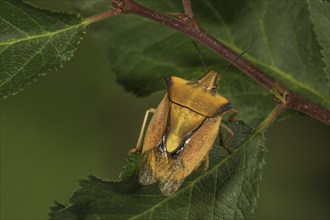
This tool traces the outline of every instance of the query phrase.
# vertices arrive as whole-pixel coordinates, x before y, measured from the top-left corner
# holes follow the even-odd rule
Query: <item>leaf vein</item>
[[[40,38],[51,37],[52,37],[63,32],[70,31],[68,30],[74,29],[78,29],[80,25],[81,26],[85,26],[85,25],[82,21],[81,23],[71,26],[61,29],[58,30],[53,32],[47,32],[43,34],[39,34],[31,36],[30,34],[29,37],[24,38],[20,38],[8,41],[2,42],[0,42],[0,46],[5,45],[10,45],[15,44],[21,42],[28,41]]]
[[[4,18],[2,17],[0,17],[0,19],[1,19],[8,24],[17,30],[22,33],[26,36],[29,36],[29,34],[22,30],[18,27],[15,25],[14,25]]]
[[[192,195],[193,187],[191,187],[190,190],[189,196],[188,207],[185,219],[189,220],[188,219],[190,210],[191,204]]]
[[[244,194],[243,186],[245,181],[246,175],[247,163],[246,156],[247,158],[247,151],[246,153],[247,149],[245,147],[244,150],[244,157],[243,155],[244,160],[243,164],[244,164],[243,168],[243,172],[242,177],[243,177],[240,189],[239,191],[240,193],[237,199],[236,203],[236,207],[234,215],[234,219],[236,219],[237,215],[237,211],[241,211],[240,212],[244,217],[245,219],[245,217],[239,205],[239,201],[242,195],[243,194]]]
[[[214,197],[212,211],[212,219],[214,219],[215,213],[215,209],[216,199],[218,191],[217,182],[218,176],[218,172],[215,172],[215,181],[214,185],[215,183],[214,188]]]
[[[0,86],[1,87],[7,83],[24,69],[25,66],[34,58],[44,49],[49,42],[49,38],[48,40],[37,52],[22,65],[19,69],[6,80],[3,80],[5,81],[1,83]]]
[[[217,9],[216,11],[212,1],[208,1],[204,0],[202,1],[204,2],[206,6],[208,6],[210,10],[211,10],[221,23],[223,23],[223,25],[225,29],[225,31],[228,37],[230,43],[233,44],[234,44],[233,38],[234,39],[231,34],[231,32],[227,24],[224,20],[224,19],[220,13],[219,13]]]
[[[6,4],[13,6],[11,7],[15,8],[20,11],[24,14],[25,14],[27,18],[31,18],[29,19],[33,21],[33,23],[34,23],[40,28],[45,31],[48,31],[38,23],[37,23],[33,17],[32,17],[25,11],[15,5],[12,4],[8,2],[4,2],[4,3],[8,3]]]

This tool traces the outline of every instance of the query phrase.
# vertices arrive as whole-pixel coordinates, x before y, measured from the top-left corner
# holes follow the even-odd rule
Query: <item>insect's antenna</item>
[[[205,72],[206,74],[208,72],[205,62],[197,45],[195,41],[192,41],[192,42],[194,45],[196,49],[200,59],[201,59]]]
[[[236,61],[240,58],[246,53],[254,47],[252,46],[250,46],[250,47],[246,49],[237,56],[224,70],[221,74],[220,73],[219,79],[223,77],[223,76]]]

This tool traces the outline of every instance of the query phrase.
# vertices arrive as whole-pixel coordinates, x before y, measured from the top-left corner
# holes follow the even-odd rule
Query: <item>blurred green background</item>
[[[47,219],[49,208],[54,201],[67,202],[71,194],[78,186],[77,180],[86,178],[90,173],[106,179],[113,179],[117,177],[123,165],[129,148],[135,146],[145,111],[150,107],[156,107],[163,95],[163,91],[144,98],[138,98],[126,92],[116,82],[114,75],[111,71],[111,65],[102,46],[98,44],[87,33],[73,59],[57,72],[51,72],[26,88],[23,92],[9,98],[1,103],[1,219]],[[330,213],[330,182],[329,167],[330,127],[307,117],[301,116],[276,123],[267,131],[268,149],[263,179],[260,183],[260,198],[252,219],[330,219]],[[68,1],[33,1],[38,5],[56,9],[69,9]]]

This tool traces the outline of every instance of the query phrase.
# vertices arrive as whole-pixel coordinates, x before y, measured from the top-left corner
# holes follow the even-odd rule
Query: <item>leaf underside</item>
[[[11,94],[14,94],[20,91],[27,85],[38,79],[38,77],[45,74],[50,70],[56,70],[62,66],[64,62],[70,60],[84,33],[84,25],[81,19],[74,14],[52,12],[42,9],[37,8],[31,5],[18,0],[0,0],[1,11],[0,18],[0,54],[1,58],[0,79],[0,99],[5,98]]]
[[[329,109],[329,89],[323,68],[321,49],[316,39],[308,13],[308,6],[307,1],[259,1],[247,0],[243,1],[200,0],[191,2],[195,16],[203,27],[222,42],[239,53],[252,46],[254,47],[243,56],[289,88],[294,91]],[[119,15],[92,27],[94,37],[107,49],[113,70],[117,76],[117,80],[128,90],[138,95],[143,96],[165,88],[163,79],[167,76],[173,75],[188,79],[195,80],[203,75],[203,66],[190,39],[182,34],[146,19],[132,15]],[[265,89],[233,67],[226,69],[230,64],[208,49],[200,45],[201,52],[209,70],[214,70],[220,72],[227,71],[219,83],[218,89],[221,94],[230,99],[233,104],[240,112],[240,117],[250,124],[256,125],[269,113],[274,106],[272,95]],[[182,1],[174,0],[167,1],[137,1],[143,5],[165,14],[171,12],[183,12]],[[108,0],[102,2],[86,1],[73,2],[78,10],[86,15],[91,15],[104,10],[109,4]]]
[[[250,128],[243,124],[225,123],[236,133],[229,146],[236,150],[233,154],[228,154],[219,144],[226,134],[221,132],[210,155],[210,168],[206,171],[197,170],[187,179],[179,191],[168,197],[162,195],[158,187],[158,183],[148,186],[142,186],[137,182],[140,157],[139,152],[128,158],[128,164],[124,169],[118,182],[108,181],[92,176],[80,182],[81,188],[74,193],[70,200],[70,204],[66,206],[58,203],[53,207],[49,217],[53,220],[68,219],[245,219],[254,209],[258,192],[257,182],[261,179],[261,174],[264,163],[265,139],[263,135],[254,133]]]

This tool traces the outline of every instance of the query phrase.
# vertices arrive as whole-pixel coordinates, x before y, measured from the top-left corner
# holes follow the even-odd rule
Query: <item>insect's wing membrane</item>
[[[155,153],[153,149],[150,150],[143,153],[143,158],[141,167],[139,175],[139,183],[143,185],[148,185],[153,183],[157,181],[156,177],[155,176],[156,158],[156,157]]]
[[[167,196],[172,194],[176,192],[179,188],[183,182],[186,177],[184,171],[184,167],[182,162],[181,157],[174,158],[170,157],[169,156],[166,168],[161,172],[163,172],[159,179],[160,182],[159,187],[162,193]]]
[[[158,180],[160,182],[159,187],[161,191],[164,195],[170,195],[177,191],[183,182],[186,176],[185,177],[184,167],[180,156],[176,158],[173,158],[165,153],[163,153],[156,148],[146,151],[143,156],[142,166],[140,170],[139,179],[140,184],[144,185],[148,185],[153,183]]]

